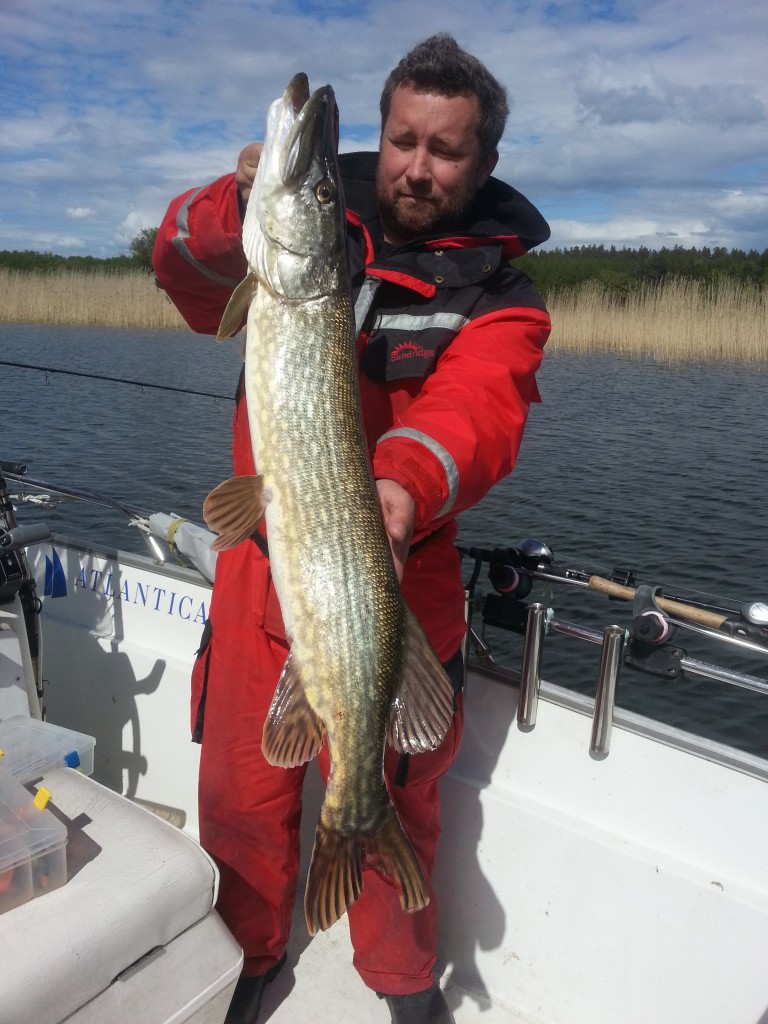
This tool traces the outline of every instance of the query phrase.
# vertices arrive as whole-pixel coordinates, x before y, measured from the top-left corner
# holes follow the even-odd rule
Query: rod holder
[[[601,661],[595,703],[590,749],[591,754],[605,754],[609,752],[615,702],[616,685],[622,660],[625,630],[617,625],[611,625],[604,628]]]
[[[517,716],[518,725],[522,726],[533,727],[536,722],[541,676],[541,656],[547,608],[541,603],[534,603],[529,606],[526,627],[521,677],[520,697]]]

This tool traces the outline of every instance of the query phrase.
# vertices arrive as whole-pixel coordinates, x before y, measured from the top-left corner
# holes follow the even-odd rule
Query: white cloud
[[[44,252],[71,252],[78,253],[85,249],[87,243],[85,239],[79,236],[54,233],[33,233],[26,241],[24,248]]]
[[[572,245],[614,245],[618,248],[637,248],[643,246],[654,249],[677,246],[690,247],[701,247],[701,236],[706,233],[707,225],[701,220],[678,218],[675,222],[637,218],[626,216],[597,222],[557,219],[552,222],[553,236],[557,244],[549,243],[548,248],[566,248]]]
[[[173,195],[233,169],[239,148],[261,134],[267,105],[291,74],[304,68],[315,85],[330,80],[336,90],[342,118],[342,150],[376,146],[378,139],[378,98],[386,73],[412,44],[437,30],[447,30],[498,74],[509,90],[512,110],[498,171],[540,205],[553,224],[553,244],[644,239],[680,238],[686,244],[766,248],[768,219],[763,182],[767,179],[768,81],[764,73],[768,7],[763,0],[733,0],[729,5],[701,5],[699,0],[618,0],[609,6],[574,1],[547,5],[491,0],[316,4],[233,1],[224,6],[209,0],[158,5],[150,0],[119,6],[108,0],[7,0],[0,15],[5,65],[0,85],[0,162],[4,185],[0,198],[4,245],[43,236],[73,241],[72,249],[108,254],[123,249],[142,227],[156,225]],[[66,227],[73,218],[82,226],[82,237],[73,240]]]
[[[117,244],[122,248],[127,248],[131,242],[139,232],[146,228],[156,226],[157,222],[150,217],[137,211],[131,211],[117,227],[112,238],[113,243]]]

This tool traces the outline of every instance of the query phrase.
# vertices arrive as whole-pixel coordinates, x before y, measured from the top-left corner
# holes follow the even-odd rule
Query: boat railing
[[[602,648],[595,695],[590,752],[597,757],[609,753],[619,671],[625,665],[658,678],[674,681],[685,675],[694,675],[768,696],[768,681],[753,674],[691,656],[676,641],[681,629],[749,655],[768,657],[768,604],[756,600],[738,606],[704,601],[698,596],[665,596],[662,587],[638,584],[634,571],[616,567],[606,575],[556,563],[550,546],[530,538],[511,548],[458,547],[461,555],[472,563],[471,577],[465,586],[467,599],[467,661],[495,674],[501,680],[513,678],[520,689],[517,717],[520,728],[532,728],[536,722],[541,683],[542,649],[547,635],[561,634]],[[28,497],[30,489],[82,501],[118,512],[139,529],[155,564],[181,560],[186,551],[178,542],[189,530],[191,560],[207,581],[212,580],[215,555],[209,548],[215,536],[196,524],[114,500],[102,494],[31,478],[22,464],[0,461],[0,559],[16,558],[21,577],[31,578],[25,562],[24,545],[47,538],[46,526],[19,527],[6,489],[5,478],[21,483],[24,493],[16,499]],[[598,628],[564,618],[555,613],[553,591],[562,587],[606,596],[613,601],[632,602],[632,620],[629,628],[612,621]],[[485,637],[485,627],[494,627],[523,636],[521,670],[510,673],[499,666]],[[530,599],[535,584],[544,584],[544,600]],[[477,586],[485,568],[490,590]],[[483,623],[480,632],[474,624],[477,614]]]
[[[602,647],[594,701],[590,754],[603,757],[609,752],[616,707],[617,680],[624,664],[660,679],[674,681],[687,674],[768,696],[768,681],[750,673],[691,656],[676,641],[680,629],[748,654],[768,657],[768,604],[755,600],[736,607],[708,604],[699,598],[664,598],[661,586],[637,585],[634,572],[618,568],[607,578],[579,569],[556,564],[550,546],[529,538],[514,548],[459,547],[460,553],[474,562],[472,575],[466,586],[468,629],[468,653],[481,668],[499,673],[499,667],[484,634],[488,625],[523,636],[521,668],[508,677],[520,688],[517,716],[518,725],[527,730],[535,726],[542,680],[542,652],[546,635],[559,634]],[[631,624],[628,628],[612,621],[600,629],[556,616],[551,593],[560,586],[589,591],[633,604]],[[536,582],[544,583],[547,601],[528,600]],[[482,567],[486,567],[490,592],[478,587]],[[482,621],[482,632],[473,625],[476,614]]]

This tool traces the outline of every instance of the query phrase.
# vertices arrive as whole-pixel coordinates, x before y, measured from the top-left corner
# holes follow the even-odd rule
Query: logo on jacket
[[[401,361],[416,358],[430,358],[433,354],[430,350],[426,349],[412,341],[400,342],[392,351],[391,356],[391,361]]]

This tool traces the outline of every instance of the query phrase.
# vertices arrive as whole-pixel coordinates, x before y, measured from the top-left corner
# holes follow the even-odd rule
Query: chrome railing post
[[[590,747],[590,752],[594,754],[607,754],[609,750],[614,713],[616,685],[623,655],[625,630],[617,625],[611,625],[604,628],[602,654],[597,689]]]
[[[545,621],[547,610],[542,603],[534,603],[529,606],[526,627],[521,675],[521,684],[517,720],[519,725],[533,727],[536,721],[541,676],[541,656]]]

